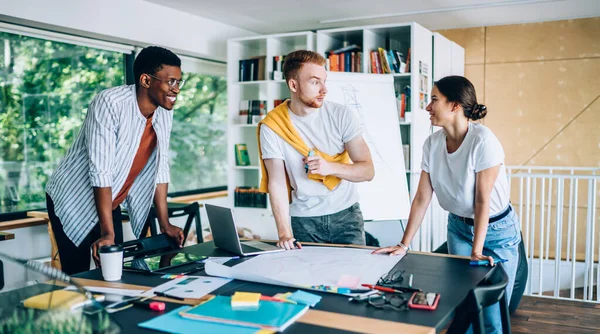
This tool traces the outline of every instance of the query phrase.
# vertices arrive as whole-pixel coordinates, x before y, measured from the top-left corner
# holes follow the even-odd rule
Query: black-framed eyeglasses
[[[395,271],[391,271],[389,272],[383,276],[378,280],[377,285],[384,286],[393,286],[402,282],[403,280],[403,275],[405,271],[406,270],[397,270]]]
[[[180,80],[174,79],[165,80],[157,77],[153,75],[147,74],[149,76],[157,80],[167,83],[171,89],[174,89],[176,87],[180,88],[181,90],[185,83],[185,81],[184,79]]]
[[[393,309],[397,311],[401,311],[408,310],[408,300],[401,295],[376,295],[370,296],[367,300],[368,305],[380,309],[388,308]]]

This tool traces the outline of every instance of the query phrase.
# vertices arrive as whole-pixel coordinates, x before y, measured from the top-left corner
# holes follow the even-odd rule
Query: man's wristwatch
[[[400,246],[402,248],[407,252],[409,251],[409,247],[405,245],[401,242],[399,242],[398,246]]]

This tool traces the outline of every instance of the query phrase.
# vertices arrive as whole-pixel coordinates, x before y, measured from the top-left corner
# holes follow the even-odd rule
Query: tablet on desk
[[[150,256],[148,257],[135,259],[124,262],[123,266],[124,268],[140,270],[153,272],[156,271],[160,271],[192,263],[200,263],[208,257],[198,255],[180,252],[166,254]]]

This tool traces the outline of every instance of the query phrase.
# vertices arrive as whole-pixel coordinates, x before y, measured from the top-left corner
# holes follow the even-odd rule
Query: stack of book
[[[244,59],[239,61],[239,81],[242,82],[250,81],[265,80],[265,76],[266,68],[265,66],[266,56],[258,56],[256,57],[252,57],[248,59]]]
[[[210,322],[256,328],[275,332],[279,332],[283,331],[308,311],[309,305],[295,304],[273,301],[261,301],[255,310],[239,310],[232,308],[231,304],[232,298],[224,296],[217,296],[207,302],[203,303],[179,313],[183,318],[193,319],[205,322]]]
[[[252,187],[236,187],[234,191],[234,206],[239,207],[267,208],[267,194],[265,193],[259,192],[258,188]]]
[[[336,72],[362,72],[362,53],[359,46],[355,44],[331,51],[326,55],[327,61],[327,67],[329,71]]]
[[[283,75],[282,69],[285,59],[286,55],[277,55],[273,57],[273,69],[271,77],[272,80],[281,80],[285,79]]]
[[[263,119],[267,112],[267,101],[261,100],[241,100],[240,103],[239,115],[241,124],[256,124]]]
[[[370,52],[371,66],[371,73],[382,74],[405,73],[410,73],[410,47],[406,57],[400,52],[396,50],[386,50],[382,48],[379,48]]]

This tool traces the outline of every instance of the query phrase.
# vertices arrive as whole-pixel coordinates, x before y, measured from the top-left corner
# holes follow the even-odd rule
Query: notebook
[[[183,306],[174,310],[146,321],[138,324],[138,327],[159,331],[170,333],[183,334],[210,333],[246,334],[253,334],[264,333],[261,329],[257,328],[239,326],[203,321],[194,320],[182,317],[179,314],[191,308],[190,306]]]
[[[243,310],[236,310],[231,307],[231,297],[221,296],[217,296],[207,302],[196,306],[186,311],[180,313],[180,315],[187,318],[213,322],[244,326],[248,326],[276,331],[283,331],[290,325],[303,315],[309,309],[308,305],[286,303],[261,300],[257,309],[251,311]]]
[[[43,310],[59,308],[64,309],[73,310],[92,302],[86,298],[86,296],[79,292],[64,290],[56,290],[31,297],[24,300],[23,307]],[[98,301],[102,301],[105,296],[93,296]]]

